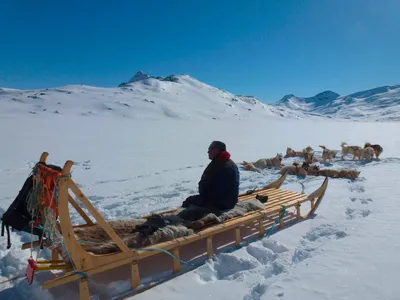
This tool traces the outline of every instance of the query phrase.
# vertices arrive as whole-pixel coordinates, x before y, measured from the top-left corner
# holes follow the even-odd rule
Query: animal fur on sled
[[[243,216],[248,212],[265,208],[264,204],[255,199],[245,201],[239,201],[233,209],[224,211],[218,216],[212,213],[209,213],[199,220],[195,221],[188,221],[179,217],[180,213],[188,209],[180,208],[175,212],[163,215],[156,215],[165,221],[166,226],[159,228],[150,235],[144,237],[136,228],[145,225],[152,225],[152,218],[146,219],[127,220],[107,221],[111,227],[127,246],[129,248],[141,248],[167,241],[177,238],[191,235],[197,230],[213,224],[220,223],[233,218]],[[76,239],[80,241],[82,247],[87,251],[96,254],[107,254],[121,251],[117,245],[113,242],[105,231],[98,224],[87,227],[74,228]],[[194,211],[197,207],[188,207]]]
[[[109,221],[108,223],[111,227],[127,246],[129,248],[138,248],[145,247],[149,245],[166,241],[176,238],[190,235],[195,231],[179,224],[167,226],[161,230],[158,230],[148,237],[142,236],[139,232],[135,232],[135,228],[140,224],[143,224],[147,221],[144,219],[140,219],[136,220],[125,220]],[[96,254],[105,254],[109,253],[120,252],[119,247],[111,240],[106,232],[97,224],[89,227],[79,228],[74,229],[76,238],[81,241],[81,246],[87,251]]]
[[[270,158],[262,158],[254,162],[248,162],[244,161],[241,163],[244,167],[246,170],[260,172],[261,167],[262,168],[279,168],[283,166],[285,166],[281,163],[282,159],[282,154],[276,153],[278,154],[274,157]]]

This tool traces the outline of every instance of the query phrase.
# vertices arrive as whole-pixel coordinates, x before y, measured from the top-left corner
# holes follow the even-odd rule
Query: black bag
[[[28,197],[33,187],[33,173],[25,181],[22,187],[17,196],[10,206],[1,218],[2,224],[1,236],[4,236],[4,230],[6,227],[7,233],[7,250],[11,247],[9,226],[10,227],[18,231],[23,231],[28,233],[32,233],[40,237],[42,236],[43,231],[41,227],[34,227],[33,232],[30,226],[30,222],[32,221],[32,214],[28,211],[27,206]],[[50,168],[61,172],[63,170],[58,166],[44,164]]]

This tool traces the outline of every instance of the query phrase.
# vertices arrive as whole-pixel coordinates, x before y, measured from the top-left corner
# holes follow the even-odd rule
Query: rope
[[[34,169],[32,172],[35,184],[28,196],[27,209],[31,212],[32,218],[30,223],[31,227],[31,239],[30,258],[33,259],[33,229],[36,219],[36,223],[40,222],[43,228],[40,240],[39,248],[36,254],[36,262],[41,251],[44,236],[46,235],[47,240],[50,244],[51,248],[54,249],[58,244],[63,243],[62,237],[56,225],[58,205],[58,184],[60,179],[66,178],[70,178],[71,174],[54,176],[59,171],[51,171],[49,177],[50,178],[45,178],[46,174],[45,171],[39,172],[39,164],[36,164]],[[50,184],[54,186],[52,192],[48,190]],[[47,200],[51,192],[51,197],[50,202]],[[79,273],[76,269],[74,265],[75,273]],[[55,201],[56,206],[52,207]],[[72,264],[72,261],[70,257],[69,258]],[[68,250],[67,253],[69,257]]]
[[[305,187],[304,183],[299,181],[299,183],[302,187],[302,189],[301,193],[304,194]]]
[[[308,177],[310,176],[306,177],[303,181],[302,183],[299,179],[298,183],[302,186],[302,192],[300,193],[304,194],[305,188],[304,182],[305,183],[307,182],[308,183],[318,178],[317,176],[313,177]]]
[[[77,274],[85,278],[88,278],[88,275],[83,272],[77,270],[70,255],[64,242],[62,240],[61,244],[63,245],[69,259],[71,264],[74,269],[75,270],[71,273],[73,274]]]
[[[23,274],[16,276],[6,280],[0,282],[0,285],[4,284],[8,282],[12,282],[16,280],[24,278],[26,276]]]
[[[265,236],[269,237],[271,234],[275,226],[282,220],[286,213],[286,208],[287,210],[286,206],[282,205],[281,205],[283,210],[281,215],[280,216],[274,223],[270,229],[264,236]]]

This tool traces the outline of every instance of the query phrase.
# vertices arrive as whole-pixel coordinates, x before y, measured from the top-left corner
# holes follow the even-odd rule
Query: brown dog
[[[286,153],[285,157],[296,157],[298,156],[303,157],[304,155],[302,151],[296,151],[289,147],[287,147]]]
[[[304,159],[305,163],[311,164],[315,162],[318,162],[318,160],[315,156],[314,158],[314,152],[307,152],[305,153],[304,154]]]
[[[289,175],[304,176],[304,177],[308,175],[314,175],[319,171],[319,167],[315,165],[310,165],[306,163],[305,163],[300,167],[299,163],[294,162],[293,165],[288,166],[284,166],[279,172],[280,174],[284,174],[287,170]]]
[[[364,149],[368,147],[369,147],[373,148],[376,158],[378,159],[381,153],[383,152],[383,148],[378,144],[376,144],[372,145],[372,144],[367,142],[366,144],[365,142]]]
[[[349,155],[347,154],[351,154],[353,155],[353,159],[354,161],[355,157],[358,157],[358,159],[361,159],[361,147],[357,146],[347,146],[347,143],[343,142],[341,143],[342,153],[341,159],[344,160],[344,156]]]
[[[309,153],[313,151],[314,150],[310,147],[312,146],[308,146],[301,151],[296,151],[289,147],[287,147],[286,153],[285,157],[304,157],[305,153]]]
[[[317,174],[317,176],[321,176],[333,178],[343,178],[354,179],[358,178],[359,175],[361,171],[353,170],[343,170],[325,169],[320,169]]]

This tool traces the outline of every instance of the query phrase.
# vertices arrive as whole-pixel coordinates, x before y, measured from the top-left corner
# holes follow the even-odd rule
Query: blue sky
[[[237,94],[253,95],[264,102],[275,102],[290,92],[299,96],[311,96],[323,90],[332,90],[342,95],[387,84],[400,84],[400,0],[315,0],[271,1],[267,0],[241,1],[189,1],[159,0],[148,1],[60,0],[56,1],[2,0],[0,4],[0,86],[25,89],[54,87],[69,84],[82,84],[109,87],[113,87],[133,76],[138,69],[155,76],[166,76],[172,74],[188,74],[204,82]]]

